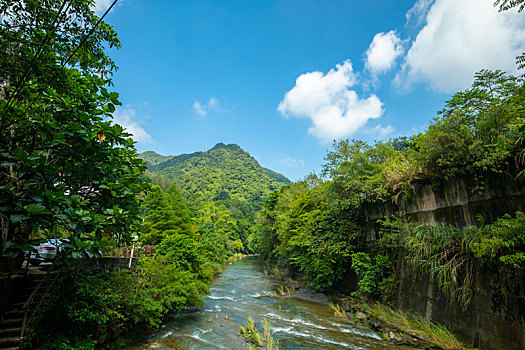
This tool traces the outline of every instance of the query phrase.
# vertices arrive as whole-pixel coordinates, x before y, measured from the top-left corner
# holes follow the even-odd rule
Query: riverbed
[[[160,328],[132,346],[125,348],[130,350],[147,349],[210,349],[247,350],[251,344],[238,335],[239,328],[244,325],[249,316],[253,319],[257,328],[262,332],[262,323],[265,318],[271,325],[272,338],[278,341],[280,349],[370,349],[374,350],[399,349],[410,349],[383,340],[377,333],[358,323],[342,317],[336,316],[330,307],[326,295],[304,288],[297,290],[287,289],[279,279],[265,274],[256,257],[247,257],[225,265],[223,273],[215,279],[210,290],[211,294],[206,298],[204,308],[171,314]]]

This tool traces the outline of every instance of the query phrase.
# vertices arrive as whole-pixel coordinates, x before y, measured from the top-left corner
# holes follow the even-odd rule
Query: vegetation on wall
[[[396,261],[401,257],[400,248],[406,249],[409,258],[435,276],[444,294],[461,305],[468,305],[472,292],[471,288],[474,259],[499,263],[513,268],[523,268],[524,249],[522,236],[523,214],[517,213],[515,218],[507,217],[463,231],[446,225],[436,226],[419,226],[388,219],[384,220],[381,236],[374,246],[367,244],[363,226],[362,207],[364,203],[400,200],[400,196],[409,196],[419,183],[438,184],[462,175],[472,176],[477,180],[479,192],[484,188],[483,176],[490,173],[505,173],[519,177],[525,167],[523,145],[525,89],[521,80],[498,71],[483,70],[476,74],[472,88],[454,94],[424,133],[408,138],[404,137],[371,145],[359,140],[343,140],[335,143],[327,153],[321,177],[311,176],[271,194],[259,216],[259,227],[250,238],[251,244],[264,260],[302,273],[317,288],[332,287],[350,266],[360,278],[359,293],[377,299],[393,288],[396,275]]]

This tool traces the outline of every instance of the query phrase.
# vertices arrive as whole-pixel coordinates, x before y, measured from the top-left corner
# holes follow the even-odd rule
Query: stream
[[[171,314],[160,328],[132,346],[125,347],[129,350],[150,349],[248,349],[251,344],[238,335],[238,330],[251,315],[262,336],[262,322],[265,317],[270,324],[273,339],[278,341],[280,349],[370,349],[374,350],[387,349],[410,349],[382,340],[377,333],[346,318],[335,316],[333,310],[329,307],[327,297],[323,294],[304,288],[282,295],[279,289],[283,284],[276,278],[265,274],[256,257],[247,257],[225,265],[223,273],[212,282],[210,295],[206,297],[204,308]]]

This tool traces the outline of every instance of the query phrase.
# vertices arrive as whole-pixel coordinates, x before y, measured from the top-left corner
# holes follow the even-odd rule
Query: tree
[[[97,242],[106,234],[120,241],[130,238],[131,227],[139,223],[139,202],[136,195],[144,188],[138,176],[144,171],[144,162],[137,157],[133,141],[121,126],[111,122],[112,114],[119,103],[117,93],[108,91],[115,65],[105,52],[105,47],[121,47],[114,29],[99,19],[90,8],[92,1],[86,0],[71,1],[47,0],[2,0],[0,4],[0,55],[0,172],[0,212],[2,232],[0,246],[11,247],[17,239],[22,241],[36,233],[49,236],[68,235]]]
[[[515,7],[519,6],[518,11],[519,12],[523,11],[525,7],[525,0],[497,0],[494,2],[494,6],[499,6],[499,11],[505,11]]]
[[[418,151],[416,156],[417,160],[427,174],[448,178],[470,172],[477,174],[488,171],[503,171],[515,152],[516,147],[514,138],[509,136],[509,130],[514,130],[523,124],[523,102],[519,99],[522,81],[512,76],[507,75],[500,71],[482,70],[475,75],[475,80],[471,88],[454,94],[431,125],[426,133],[414,137],[414,146]]]
[[[157,186],[153,186],[148,192],[145,200],[144,207],[145,212],[144,219],[144,224],[140,238],[143,243],[148,244],[157,244],[164,240],[168,236],[177,234],[186,236],[192,238],[194,237],[194,230],[191,223],[191,213],[185,200],[173,185],[167,193],[162,192],[161,188]]]
[[[243,246],[239,239],[232,239],[231,235],[237,231],[237,221],[232,217],[232,213],[223,205],[217,206],[215,203],[211,202],[204,205],[199,211],[199,215],[196,219],[201,237],[201,244],[207,255],[207,258],[211,261],[222,262],[228,256],[242,251]]]

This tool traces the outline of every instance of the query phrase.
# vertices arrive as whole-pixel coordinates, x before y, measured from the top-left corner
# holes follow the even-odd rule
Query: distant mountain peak
[[[214,147],[210,149],[210,151],[214,150],[223,149],[240,150],[243,151],[241,147],[238,145],[233,143],[231,144],[225,144],[221,142],[218,142]]]
[[[152,155],[153,156],[160,156],[164,157],[164,156],[154,151],[146,151],[140,154],[142,157],[143,155],[148,156]]]
[[[186,196],[192,202],[199,202],[207,198],[228,198],[250,202],[257,208],[261,207],[265,197],[272,191],[278,189],[282,186],[292,182],[283,175],[262,167],[255,158],[236,144],[227,144],[220,142],[208,151],[168,156],[162,156],[152,151],[141,153],[141,158],[148,162],[147,166],[149,171],[155,175],[170,179]]]

